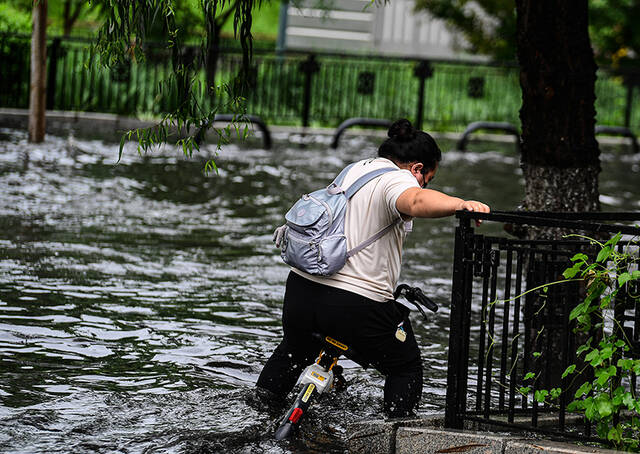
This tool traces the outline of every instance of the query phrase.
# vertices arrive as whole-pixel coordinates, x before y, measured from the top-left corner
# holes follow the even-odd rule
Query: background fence
[[[588,254],[594,263],[598,251],[586,240],[546,240],[528,241],[511,237],[477,235],[469,222],[479,214],[458,212],[460,223],[456,230],[451,310],[446,416],[446,427],[462,428],[467,421],[585,439],[596,436],[592,424],[585,420],[570,421],[567,406],[582,382],[594,380],[593,373],[575,382],[573,376],[560,376],[570,364],[582,364],[575,351],[588,338],[574,332],[575,320],[570,321],[570,311],[584,299],[584,283],[576,282],[536,289],[541,285],[563,279],[562,272],[573,264],[570,259],[578,252]],[[626,239],[617,244],[617,250],[638,257],[640,228],[637,224],[640,213],[504,213],[498,212],[480,216],[485,220],[518,226],[522,225],[552,227],[608,238],[618,232],[624,233]],[[617,322],[605,329],[627,338],[633,348],[623,355],[640,359],[640,288],[628,286],[618,293],[613,312],[606,315]],[[557,388],[565,390],[553,405],[539,402],[534,398],[536,390]],[[639,385],[635,374],[628,383],[620,383],[637,396]],[[526,378],[530,372],[537,376],[535,381]],[[520,388],[529,386],[531,390],[524,394]],[[635,228],[624,224],[636,222]]]
[[[456,62],[327,55],[297,54],[277,55],[273,52],[257,50],[254,57],[255,82],[247,101],[247,113],[259,116],[268,123],[335,127],[347,118],[364,117],[387,119],[406,117],[428,128],[443,130],[459,130],[472,121],[503,121],[518,125],[521,96],[516,66]],[[171,72],[171,51],[162,47],[149,45],[146,59],[109,70],[100,66],[97,59],[90,60],[89,41],[56,38],[49,40],[47,109],[101,112],[141,116],[157,116],[174,109],[179,101],[175,85],[168,84],[160,97],[156,89]],[[597,124],[629,127],[636,133],[640,132],[640,109],[635,108],[635,77],[599,70],[596,88]],[[29,84],[29,39],[25,37],[0,36],[0,107],[28,108]],[[241,65],[241,57],[236,49],[222,53],[217,65],[216,80],[225,81],[237,74]],[[212,98],[202,88],[199,101],[206,107],[212,105]],[[206,77],[203,69],[194,74],[204,84]],[[186,50],[194,57],[201,51],[197,46]]]

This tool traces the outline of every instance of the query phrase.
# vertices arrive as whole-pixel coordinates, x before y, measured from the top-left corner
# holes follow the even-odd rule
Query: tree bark
[[[38,143],[44,141],[45,131],[46,99],[46,31],[47,9],[47,0],[34,0],[33,7],[33,27],[31,45],[31,61],[29,115],[28,129],[30,142]]]
[[[588,0],[516,0],[518,29],[517,46],[523,100],[520,115],[522,126],[521,164],[525,180],[525,192],[524,209],[531,211],[596,211],[600,209],[598,183],[598,175],[600,171],[599,148],[595,136],[595,97],[596,65],[588,33]]]
[[[600,209],[598,183],[600,169],[599,148],[595,136],[595,97],[596,65],[588,33],[588,0],[516,0],[517,22],[517,53],[520,66],[520,81],[523,99],[520,114],[522,129],[521,164],[525,181],[524,209],[530,211],[596,211]],[[544,335],[546,346],[539,361],[547,366],[538,379],[537,386],[548,386],[561,383],[562,364],[559,353],[567,348],[561,334],[566,328],[563,307],[551,292],[532,299],[527,303],[530,316],[541,317],[545,312],[543,335],[536,327],[527,332],[532,346]],[[558,239],[566,232],[561,229],[528,228],[526,234],[529,239]],[[535,272],[527,282],[528,289],[548,281],[549,277],[546,273],[537,276]],[[530,326],[540,326],[533,319]]]

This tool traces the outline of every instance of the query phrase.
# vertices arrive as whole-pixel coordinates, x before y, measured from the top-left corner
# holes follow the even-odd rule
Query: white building
[[[285,40],[279,37],[280,46],[287,50],[301,50],[308,51],[387,55],[421,58],[450,58],[471,57],[462,51],[463,39],[450,31],[444,21],[432,17],[426,12],[414,12],[414,0],[392,0],[386,4],[378,4],[369,0],[299,0],[289,4],[285,16],[282,11],[280,29],[286,29]]]

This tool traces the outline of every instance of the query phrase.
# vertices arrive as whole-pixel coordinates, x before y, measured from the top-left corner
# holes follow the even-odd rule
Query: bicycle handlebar
[[[435,302],[425,295],[419,287],[411,287],[406,284],[399,284],[394,292],[394,299],[398,299],[400,296],[404,296],[408,301],[412,303],[426,316],[422,310],[422,306],[433,312],[437,312],[438,306]]]

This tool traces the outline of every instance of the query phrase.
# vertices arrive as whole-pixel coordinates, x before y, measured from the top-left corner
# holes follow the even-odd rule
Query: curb
[[[132,117],[113,114],[73,111],[60,111],[48,110],[46,114],[46,133],[61,136],[73,135],[80,138],[89,139],[97,139],[114,142],[120,142],[122,134],[132,129],[154,126],[158,121],[148,120],[143,120]],[[0,127],[26,130],[28,126],[28,109],[0,108]],[[314,127],[267,125],[271,132],[277,134],[302,135],[317,135],[334,136],[336,129]],[[472,140],[507,143],[514,143],[516,139],[510,134],[474,133]],[[346,130],[344,136],[364,136],[382,138],[387,138],[386,130],[368,128]],[[448,132],[428,131],[434,138],[457,141],[462,137],[462,132]],[[627,137],[609,136],[600,136],[597,141],[602,144],[623,144],[628,142]]]
[[[427,417],[407,419],[362,421],[350,424],[347,429],[347,444],[348,452],[354,454],[404,454],[427,453],[441,454],[448,453],[485,454],[615,454],[620,452],[614,450],[546,440],[518,437],[513,434],[497,432],[447,429],[443,429],[444,415],[433,415]]]
[[[153,126],[155,123],[151,121],[145,121],[133,118],[109,114],[85,112],[57,111],[46,111],[46,133],[55,135],[66,136],[71,134],[75,136],[90,139],[99,139],[119,142],[122,134],[131,129]],[[17,109],[1,108],[0,113],[0,126],[9,128],[26,130],[28,126],[28,109]]]
[[[139,119],[132,117],[103,113],[48,110],[46,114],[46,132],[53,135],[66,136],[71,134],[77,137],[87,139],[98,139],[115,142],[119,142],[123,133],[132,129],[148,127],[155,125],[156,121]],[[28,109],[0,108],[0,127],[26,130],[28,126]],[[294,126],[266,125],[273,134],[334,136],[336,128],[326,128]],[[363,136],[374,137],[383,139],[387,137],[387,131],[377,128],[350,129],[344,132],[344,136]],[[501,142],[514,143],[513,137],[508,135],[476,133],[473,140],[485,140],[495,142]],[[461,137],[462,133],[454,132],[443,132],[429,131],[434,138],[456,141]]]

